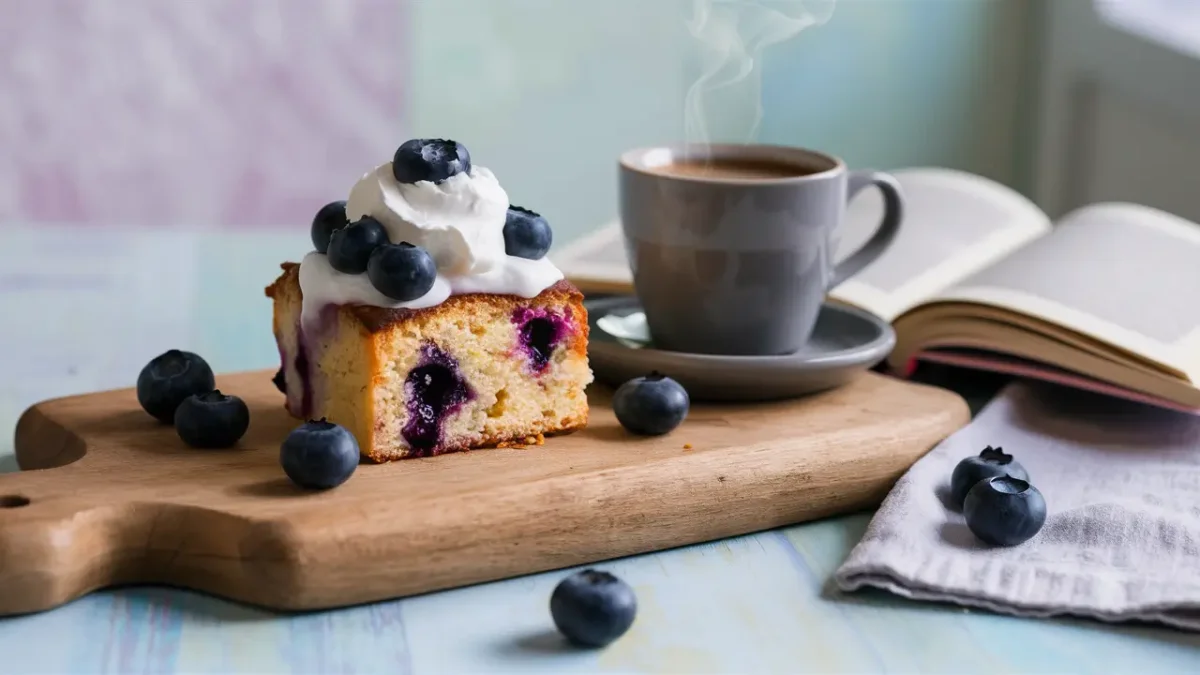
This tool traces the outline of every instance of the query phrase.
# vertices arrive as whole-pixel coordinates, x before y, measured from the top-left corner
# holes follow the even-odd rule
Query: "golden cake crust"
[[[499,306],[512,310],[531,304],[531,300],[510,295],[471,293],[450,296],[446,301],[436,306],[420,309],[386,308],[361,305],[346,305],[339,309],[353,316],[369,334],[390,330],[401,322],[420,323],[444,316],[462,316],[477,308],[481,303],[493,307]],[[586,317],[582,292],[566,279],[562,279],[544,290],[532,300],[532,304],[557,304],[570,305]],[[267,297],[278,300],[287,288],[295,289],[299,294],[299,263],[286,262],[281,264],[282,274],[264,290]],[[583,321],[580,327],[581,331],[571,347],[579,354],[585,354],[589,335],[588,321]]]
[[[360,387],[347,386],[334,398],[353,401],[342,415],[330,415],[330,420],[349,427],[359,440],[364,456],[373,461],[380,462],[420,455],[387,447],[386,438],[396,430],[385,428],[385,412],[372,392],[395,387],[395,378],[388,365],[395,357],[395,344],[445,325],[470,325],[483,315],[510,314],[527,307],[566,308],[574,319],[572,331],[561,344],[568,358],[586,362],[589,328],[582,293],[568,281],[563,279],[533,298],[483,293],[454,295],[439,305],[421,309],[397,309],[345,305],[337,307],[338,341],[344,348],[349,340],[357,343],[347,349],[359,360],[348,370],[364,373]],[[568,413],[548,422],[525,428],[510,428],[490,433],[486,430],[470,442],[452,442],[437,449],[436,454],[486,447],[531,445],[540,443],[543,435],[569,432],[587,426],[587,399],[580,390],[581,401]],[[302,296],[299,285],[299,263],[281,264],[282,273],[266,290],[266,295],[274,300],[274,331],[283,351],[285,332],[294,331]]]

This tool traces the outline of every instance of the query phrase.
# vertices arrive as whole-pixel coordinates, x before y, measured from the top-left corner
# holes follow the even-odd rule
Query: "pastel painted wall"
[[[387,158],[400,139],[421,135],[453,137],[466,142],[478,161],[496,170],[516,202],[545,212],[563,242],[615,215],[615,156],[627,147],[682,139],[684,93],[695,77],[698,45],[685,28],[692,0],[217,0],[166,4],[153,0],[100,3],[87,0],[0,0],[0,147],[0,224],[49,222],[163,228],[300,228],[320,203],[342,196],[360,173]],[[814,145],[843,155],[854,165],[938,164],[973,170],[1007,181],[1017,177],[1021,64],[1027,51],[1023,0],[840,0],[830,21],[770,50],[764,60],[762,141]],[[742,128],[744,120],[724,119],[725,128]]]
[[[182,228],[289,226],[307,220],[321,203],[343,195],[355,178],[394,143],[404,125],[410,51],[406,47],[406,5],[395,0],[206,0],[199,2],[64,0],[0,0],[0,226],[26,223]]]
[[[762,137],[771,141],[820,147],[843,156],[851,165],[890,168],[919,165],[935,165],[968,170],[1027,189],[1030,135],[1026,131],[1034,105],[1030,95],[1036,85],[1026,76],[1037,54],[1036,21],[1031,3],[1019,0],[840,0],[832,21],[774,49],[766,62]]]
[[[515,201],[543,211],[554,223],[561,242],[615,217],[615,157],[624,148],[683,139],[683,96],[696,75],[697,45],[684,26],[691,13],[691,0],[418,0],[413,5],[413,69],[409,109],[412,134],[451,135],[468,142],[476,159],[497,171]],[[888,168],[929,163],[974,171],[1006,182],[1021,182],[1023,65],[1031,47],[1024,0],[840,0],[830,21],[769,50],[764,57],[762,141],[814,146],[843,155],[852,165]],[[736,132],[747,127],[745,120],[723,119],[716,129]]]

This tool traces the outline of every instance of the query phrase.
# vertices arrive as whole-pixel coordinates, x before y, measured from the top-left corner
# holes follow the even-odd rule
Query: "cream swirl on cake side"
[[[411,174],[414,159],[411,152],[404,167],[385,162],[363,176],[353,187],[344,208],[346,225],[333,229],[314,221],[313,237],[316,250],[306,255],[300,266],[299,281],[304,300],[303,315],[313,319],[324,306],[352,304],[414,309],[436,306],[454,294],[485,293],[534,297],[563,278],[562,272],[543,254],[550,242],[550,230],[540,215],[510,205],[508,196],[491,171],[481,166],[472,167],[463,147],[465,162],[433,180],[400,181],[397,176]],[[401,302],[387,281],[371,275],[418,276],[417,290]],[[389,243],[378,245],[347,235],[347,231],[364,224],[379,237],[381,226]],[[404,261],[412,259],[436,266],[436,272],[405,269]],[[434,175],[439,166],[429,159],[427,145],[425,158],[416,154],[416,163],[429,162]],[[347,258],[358,258],[357,264],[347,273]],[[392,261],[375,260],[381,252],[392,255]],[[334,204],[328,205],[317,218],[327,218]],[[405,150],[410,141],[397,152],[397,161]],[[400,281],[412,289],[411,278]],[[330,257],[336,254],[340,257],[331,264]],[[372,267],[368,275],[366,257]]]

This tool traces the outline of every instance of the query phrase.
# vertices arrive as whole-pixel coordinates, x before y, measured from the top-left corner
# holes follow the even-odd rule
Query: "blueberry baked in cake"
[[[346,201],[325,205],[312,222],[314,249],[299,263],[284,263],[282,275],[265,291],[274,303],[273,326],[282,362],[276,383],[287,396],[287,410],[298,419],[324,418],[353,432],[365,458],[379,462],[485,447],[539,443],[544,435],[585,427],[589,413],[585,389],[593,379],[587,361],[588,323],[582,295],[546,257],[553,235],[545,219],[533,211],[510,205],[508,196],[490,170],[473,164],[466,148],[455,141],[418,139],[404,143],[389,162],[364,175],[353,187]]]

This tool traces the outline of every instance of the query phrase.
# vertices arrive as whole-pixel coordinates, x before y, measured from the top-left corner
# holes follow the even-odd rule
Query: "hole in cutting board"
[[[29,505],[31,501],[29,498],[22,495],[0,495],[0,508],[17,508]]]

